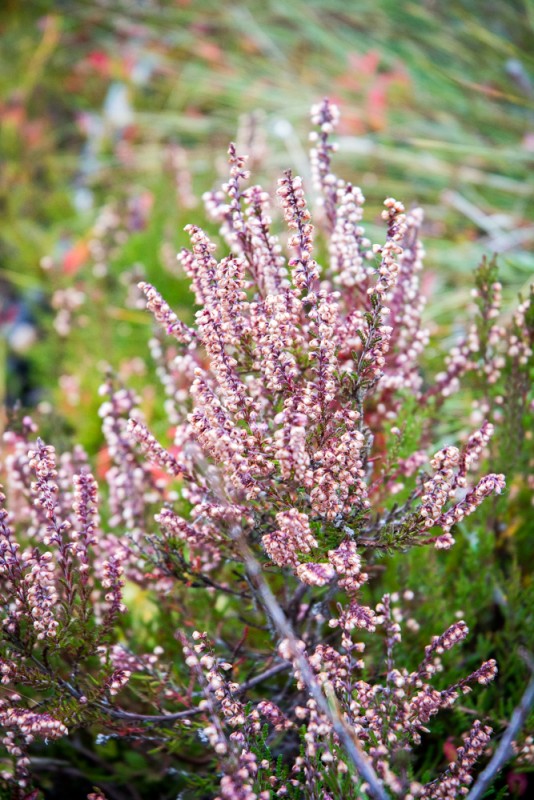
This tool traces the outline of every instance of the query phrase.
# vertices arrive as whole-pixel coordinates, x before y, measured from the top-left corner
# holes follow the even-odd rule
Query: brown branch
[[[513,712],[509,725],[500,742],[491,760],[479,776],[468,795],[466,800],[480,800],[506,762],[513,755],[512,743],[520,731],[534,702],[534,666],[531,655],[525,654],[524,658],[532,672],[531,679],[518,705]]]
[[[271,620],[279,635],[289,642],[294,660],[308,690],[320,709],[327,717],[351,761],[362,778],[369,784],[369,794],[378,800],[389,800],[389,796],[385,790],[368,756],[364,753],[358,740],[335,703],[335,698],[327,698],[319,685],[307,659],[299,648],[299,642],[283,611],[262,575],[261,566],[251,552],[240,531],[236,531],[234,538],[238,543],[245,562],[250,581],[255,587]]]
[[[114,718],[134,721],[155,723],[166,722],[171,722],[195,716],[203,713],[202,709],[196,708],[168,714],[156,715],[145,715],[114,708],[107,706],[99,705],[99,710]],[[240,685],[235,694],[242,694],[257,685],[279,673],[290,670],[290,664],[284,662],[276,665],[257,675]]]
[[[168,714],[154,715],[146,715],[129,712],[113,707],[106,703],[99,702],[95,704],[98,710],[113,718],[126,720],[155,723],[164,722],[170,722],[191,717],[203,713],[201,709],[196,708]],[[290,664],[283,662],[272,667],[246,681],[236,690],[236,694],[242,694],[257,685],[280,673],[290,670]],[[51,669],[46,666],[33,655],[29,657],[40,671],[59,683],[72,697],[78,699],[82,698],[82,693],[67,681],[53,673]]]

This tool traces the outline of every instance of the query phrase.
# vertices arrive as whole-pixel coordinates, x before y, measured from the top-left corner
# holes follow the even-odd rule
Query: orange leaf
[[[89,256],[89,250],[86,241],[79,241],[69,250],[63,255],[63,271],[69,275],[76,274],[87,260]]]

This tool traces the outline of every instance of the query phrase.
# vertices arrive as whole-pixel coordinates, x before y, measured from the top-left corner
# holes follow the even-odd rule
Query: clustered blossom
[[[141,281],[138,285],[140,290],[145,294],[147,302],[146,307],[153,313],[156,320],[165,330],[167,334],[174,336],[182,343],[188,343],[192,341],[194,334],[184,323],[182,323],[157,291],[149,284]]]
[[[532,765],[534,762],[534,735],[528,735],[521,744],[516,742],[513,744],[514,750],[517,754],[519,764]]]
[[[359,262],[369,263],[355,284],[342,282],[343,293],[332,290],[343,267],[333,258],[319,283],[320,269],[314,257],[314,231],[301,179],[286,171],[277,193],[291,234],[287,245],[295,254],[288,262],[288,280],[276,236],[271,231],[266,196],[258,187],[242,188],[249,175],[242,157],[230,147],[230,181],[205,199],[212,217],[220,221],[233,255],[217,260],[215,243],[197,226],[187,226],[192,248],[181,253],[182,264],[192,279],[198,305],[196,329],[179,330],[183,349],[166,372],[162,348],[157,348],[167,397],[184,397],[184,379],[188,377],[192,401],[186,423],[177,420],[175,440],[184,455],[198,453],[185,463],[165,451],[135,417],[128,430],[155,465],[185,479],[184,495],[196,502],[204,491],[212,504],[220,494],[231,504],[254,503],[259,515],[265,502],[279,513],[288,508],[319,522],[318,532],[330,524],[347,530],[362,529],[368,543],[374,458],[372,427],[394,416],[400,406],[394,391],[406,389],[419,392],[422,383],[416,363],[428,337],[420,327],[422,304],[418,283],[423,249],[418,239],[422,216],[418,209],[406,214],[401,203],[389,197],[382,215],[387,224],[386,243],[371,250],[363,235],[360,194],[339,180],[333,182],[325,154],[331,152],[326,139],[334,129],[338,114],[326,100],[313,114],[322,130],[319,183],[332,202],[351,196],[356,205],[350,213],[341,202],[339,221],[345,219],[343,252],[350,236]],[[489,476],[486,482],[470,490],[466,481],[467,470],[475,461],[492,429],[486,428],[473,438],[455,463],[455,475],[439,467],[425,485],[418,514],[409,518],[412,540],[424,541],[425,531],[443,522],[444,536],[432,540],[438,547],[451,546],[451,526],[472,511],[489,490],[502,490],[502,476]],[[299,555],[292,534],[278,533],[275,523],[261,535],[270,557],[279,564],[285,536],[284,564],[294,568],[303,581],[322,586],[336,576],[325,558],[321,535],[313,534],[320,559],[312,561],[308,544]],[[174,334],[178,320],[154,288],[141,284],[157,321]],[[399,462],[398,475],[409,476],[421,463],[421,452]],[[466,498],[447,510],[457,486],[467,489]],[[393,490],[396,481],[380,479],[380,484]],[[203,456],[210,460],[202,471],[199,466]],[[444,452],[458,453],[452,446]]]
[[[276,237],[271,232],[272,219],[270,209],[270,196],[259,186],[253,186],[243,191],[243,197],[246,207],[247,226],[249,232],[250,250],[248,256],[251,271],[257,280],[258,288],[263,297],[275,296],[280,289],[288,287],[287,272],[281,246]]]
[[[153,287],[141,284],[157,322],[178,340],[179,352],[169,361],[161,344],[156,348],[161,377],[176,416],[175,441],[179,457],[162,447],[136,416],[130,421],[128,431],[155,466],[184,481],[183,496],[194,505],[189,521],[164,509],[158,516],[163,538],[156,560],[165,574],[192,574],[202,583],[224,555],[236,558],[235,529],[258,533],[265,554],[277,567],[288,568],[307,587],[340,586],[348,600],[328,622],[346,637],[355,629],[376,630],[376,612],[359,603],[357,595],[368,574],[361,568],[359,546],[405,546],[416,543],[433,543],[439,549],[453,545],[452,527],[475,510],[487,495],[503,491],[503,475],[489,475],[470,487],[467,478],[487,445],[493,429],[489,421],[470,437],[462,450],[447,445],[430,462],[435,473],[420,482],[403,514],[389,515],[386,495],[405,488],[397,479],[411,477],[425,461],[421,450],[402,459],[390,476],[374,472],[383,457],[378,443],[386,420],[394,420],[401,402],[395,393],[410,390],[424,403],[432,402],[432,390],[423,395],[418,359],[429,337],[420,324],[424,302],[418,285],[424,251],[419,240],[423,214],[417,208],[407,214],[402,203],[388,197],[382,216],[387,228],[384,244],[371,247],[362,226],[362,192],[332,175],[330,138],[339,114],[327,100],[314,110],[314,119],[320,130],[313,156],[316,185],[323,195],[331,239],[330,263],[320,267],[314,253],[315,232],[301,179],[287,170],[276,192],[289,230],[287,268],[271,224],[268,197],[259,187],[243,188],[249,177],[245,158],[230,146],[230,178],[223,188],[204,197],[210,215],[221,224],[221,233],[232,253],[219,260],[216,245],[198,225],[186,226],[192,248],[181,250],[180,259],[192,282],[198,306],[195,328],[185,329]],[[210,518],[210,508],[223,505],[249,508],[252,526],[243,528],[242,521]],[[171,555],[172,542],[181,544],[179,561]],[[443,396],[452,379],[447,378],[436,391]]]
[[[317,563],[310,562],[299,564],[295,571],[297,576],[303,583],[314,586],[323,586],[330,582],[335,577],[335,571],[331,564],[325,563]]]
[[[181,467],[171,453],[159,445],[143,424],[136,395],[109,376],[99,389],[104,399],[99,411],[105,443],[103,454],[106,460],[105,478],[109,492],[109,511],[108,524],[112,531],[99,541],[100,554],[99,569],[101,575],[102,565],[108,554],[111,561],[118,559],[127,576],[142,581],[144,562],[141,552],[147,553],[147,541],[145,535],[147,520],[153,517],[154,504],[161,501],[165,496],[170,476],[181,475]],[[138,455],[136,444],[140,446],[143,452],[150,453],[150,463]]]
[[[374,632],[376,628],[377,621],[375,612],[370,608],[366,606],[360,605],[356,599],[352,598],[342,609],[338,617],[334,617],[328,621],[331,628],[340,627],[345,633],[349,633],[356,628]]]
[[[9,633],[15,633],[22,619],[27,617],[39,640],[54,639],[59,623],[56,617],[56,607],[58,599],[56,566],[52,551],[41,552],[38,548],[28,548],[21,552],[10,523],[8,512],[3,508],[0,513],[0,573],[5,574],[14,595],[11,609],[2,622]],[[68,529],[67,523],[58,524],[55,513],[58,487],[54,480],[56,474],[53,448],[46,447],[39,439],[37,449],[27,453],[28,474],[26,478],[30,479],[30,469],[39,479],[31,484],[36,511],[36,537],[48,547],[52,542],[60,547],[60,559],[64,562],[65,553],[64,544],[60,534]],[[0,502],[4,504],[6,497],[0,493]],[[8,605],[9,592],[3,601]]]
[[[492,278],[496,272],[495,266],[493,262],[489,264],[484,263],[482,272],[472,293],[479,310],[478,326],[472,326],[470,333],[470,341],[478,345],[478,349],[483,357],[483,362],[480,367],[481,372],[490,386],[498,381],[506,360],[503,354],[499,352],[499,345],[506,336],[505,330],[498,322],[502,299],[501,296],[502,284]],[[510,338],[510,345],[512,345],[513,334]]]
[[[459,464],[460,454],[458,448],[450,446],[438,452],[431,461],[431,465],[434,471],[432,478],[424,484],[424,493],[421,498],[420,516],[424,519],[424,528],[432,528],[439,517],[444,506],[453,493],[454,469]]]
[[[27,601],[31,609],[33,626],[37,634],[37,640],[55,638],[59,623],[56,617],[56,607],[59,597],[56,585],[56,572],[52,553],[47,551],[42,554],[38,552],[31,554],[27,552],[23,554],[22,559],[23,567],[26,571],[27,595]]]
[[[155,517],[155,521],[159,524],[166,534],[184,542],[189,550],[189,558],[194,571],[207,573],[213,571],[220,563],[222,558],[221,549],[222,537],[217,527],[212,521],[191,523],[180,517],[168,508],[164,508]]]
[[[500,494],[503,490],[505,486],[505,482],[504,475],[500,474],[496,475],[492,474],[481,479],[474,489],[467,493],[462,501],[461,501],[439,517],[437,523],[447,534],[453,526],[459,523],[467,516],[473,513],[485,498],[493,494]]]
[[[531,286],[530,296],[519,303],[514,313],[511,325],[504,327],[498,320],[500,310],[502,285],[496,280],[497,270],[495,260],[489,261],[484,258],[476,273],[476,287],[472,293],[477,309],[477,315],[468,330],[451,349],[445,360],[446,369],[436,375],[434,385],[427,389],[424,398],[436,397],[438,404],[459,390],[461,377],[469,371],[477,374],[491,390],[501,377],[507,363],[515,362],[514,372],[524,371],[533,355],[531,314],[533,297]],[[487,403],[492,393],[487,393],[486,401],[482,403],[483,414],[493,413],[492,420],[496,422],[500,421],[502,396],[498,395],[494,398],[494,403]]]
[[[458,464],[458,471],[456,476],[455,485],[461,487],[465,487],[467,482],[467,472],[476,465],[494,433],[494,427],[490,422],[485,421],[480,429],[470,434],[461,452]]]
[[[14,784],[22,790],[30,786],[30,760],[27,754],[27,748],[35,739],[39,740],[58,739],[68,734],[67,727],[49,714],[17,707],[17,703],[21,699],[19,695],[12,695],[9,700],[0,699],[0,724],[2,731],[0,742],[13,761],[14,768],[13,773],[5,772],[0,773],[0,777]]]
[[[98,648],[108,649],[107,641],[118,618],[126,609],[122,600],[123,568],[118,553],[102,560],[102,552],[110,546],[100,528],[97,484],[88,467],[86,455],[79,447],[57,459],[54,448],[33,437],[37,430],[34,424],[25,424],[21,434],[10,433],[4,436],[6,484],[14,503],[9,513],[6,508],[6,497],[0,493],[0,598],[3,606],[0,664],[1,681],[9,699],[0,701],[0,724],[4,731],[2,744],[14,761],[14,773],[2,773],[2,778],[19,787],[30,786],[27,751],[33,741],[67,737],[69,727],[78,725],[80,710],[94,702],[106,688],[112,696],[124,685],[127,676],[119,671],[110,676],[106,666],[100,671],[92,669],[92,678],[82,687],[74,677],[84,659],[96,654]],[[23,696],[12,689],[19,686],[34,687],[43,694],[38,703]],[[68,630],[77,631],[75,647]],[[60,661],[65,656],[68,668]]]
[[[389,312],[388,320],[393,330],[389,344],[392,355],[380,383],[380,390],[394,390],[404,386],[419,394],[422,383],[418,365],[419,359],[429,341],[428,331],[422,327],[421,322],[426,300],[419,290],[419,274],[423,268],[424,248],[419,237],[423,221],[423,211],[419,207],[406,212],[406,228],[402,251],[399,255],[399,270],[393,291],[387,301]]]
[[[441,710],[448,708],[475,683],[485,685],[494,679],[497,671],[493,660],[484,663],[476,671],[444,690],[436,689],[433,683],[442,671],[440,656],[463,640],[469,631],[463,621],[456,622],[426,648],[424,660],[412,671],[394,666],[394,651],[401,640],[403,613],[396,596],[385,595],[375,610],[376,625],[385,631],[386,667],[383,682],[369,683],[362,679],[364,643],[347,639],[343,649],[319,643],[308,656],[303,640],[293,643],[284,639],[279,646],[280,657],[291,663],[299,692],[308,688],[300,660],[303,656],[321,688],[338,704],[346,722],[369,757],[377,774],[394,797],[405,798],[441,798],[451,800],[466,793],[461,789],[471,783],[473,767],[487,746],[491,729],[477,721],[468,734],[455,762],[440,776],[426,785],[409,780],[396,761],[396,755],[423,741],[429,720]],[[224,776],[221,782],[221,798],[226,790],[245,792],[227,796],[261,797],[261,770],[270,769],[269,785],[284,797],[289,787],[298,792],[330,776],[350,775],[346,759],[330,719],[311,695],[301,703],[301,695],[296,696],[288,713],[267,700],[247,709],[239,699],[240,686],[225,676],[226,665],[219,662],[205,633],[194,632],[194,646],[184,642],[185,661],[205,688],[204,710],[212,720],[203,732],[224,764]],[[250,758],[251,742],[258,731],[258,711],[280,735],[302,728],[302,748],[283,783],[274,773],[274,764],[267,759],[257,762]],[[358,775],[351,775],[343,796],[357,797]],[[247,759],[253,770],[241,768]]]
[[[335,226],[337,214],[336,189],[340,183],[331,170],[331,154],[336,151],[337,145],[331,142],[329,138],[337,126],[339,119],[339,109],[326,98],[321,102],[311,107],[311,121],[319,130],[310,134],[310,141],[315,145],[311,148],[310,157],[311,168],[314,187],[320,194],[319,202],[324,205],[327,221],[331,230]]]
[[[294,508],[289,511],[279,513],[276,518],[278,529],[271,533],[265,535],[262,540],[263,547],[273,562],[279,566],[298,566],[298,554],[309,554],[318,544],[310,529],[308,516],[300,513]]]
[[[59,738],[67,734],[67,729],[60,721],[51,717],[47,714],[33,713],[25,709],[19,709],[6,707],[8,704],[3,700],[0,706],[0,717],[1,723],[4,728],[13,728],[24,737],[26,743],[30,743],[35,738]]]
[[[439,549],[452,545],[452,527],[474,511],[486,496],[503,491],[504,476],[492,473],[471,484],[469,477],[487,449],[495,426],[487,418],[460,448],[448,444],[431,459],[432,474],[420,478],[404,510],[392,513],[374,507],[420,470],[428,457],[421,449],[398,460],[391,474],[377,473],[374,466],[383,456],[378,443],[386,421],[395,420],[402,402],[395,393],[409,390],[423,405],[443,402],[466,370],[475,368],[481,340],[474,327],[452,355],[445,371],[424,391],[418,361],[429,339],[421,324],[424,301],[418,285],[424,251],[419,239],[423,218],[420,208],[407,213],[400,202],[388,197],[382,217],[388,227],[384,244],[372,247],[363,228],[363,195],[359,189],[340,180],[332,173],[330,137],[337,123],[337,110],[326,100],[313,110],[313,120],[319,129],[312,153],[315,188],[321,193],[330,240],[330,263],[319,266],[315,250],[315,234],[301,179],[287,170],[276,191],[289,230],[287,267],[272,227],[268,195],[258,187],[243,188],[249,177],[245,159],[230,147],[230,181],[204,198],[233,254],[218,260],[215,245],[198,226],[188,226],[192,247],[179,257],[192,280],[198,305],[197,322],[181,356],[190,382],[192,400],[186,426],[181,424],[180,446],[183,453],[201,452],[208,461],[190,460],[182,473],[187,494],[194,485],[206,494],[201,516],[196,505],[188,522],[163,509],[158,518],[162,528],[183,541],[198,576],[213,563],[212,547],[234,553],[236,519],[227,523],[209,511],[223,504],[250,509],[250,536],[259,536],[264,553],[273,565],[292,571],[308,591],[332,584],[347,598],[325,622],[340,635],[347,653],[318,644],[309,659],[321,679],[340,689],[356,665],[361,666],[361,650],[352,637],[358,629],[373,633],[382,625],[386,626],[389,656],[401,635],[388,598],[374,610],[358,603],[359,590],[368,577],[362,563],[363,547],[432,543]],[[431,644],[419,669],[412,673],[390,669],[384,694],[361,681],[347,684],[359,697],[348,701],[347,713],[364,740],[370,730],[375,740],[383,735],[384,702],[399,715],[386,740],[370,746],[369,753],[379,776],[395,794],[417,797],[424,788],[414,783],[408,788],[393,772],[387,758],[392,748],[406,746],[406,735],[418,742],[430,718],[468,688],[468,682],[486,683],[496,675],[493,660],[442,693],[425,682],[440,671],[439,655],[466,636],[466,623],[458,622]],[[301,765],[309,777],[316,753],[329,765],[332,731],[312,698],[296,718],[308,719],[307,754]],[[234,755],[221,788],[230,796],[247,796],[256,774],[250,763],[242,766],[243,784],[236,779],[244,751]],[[213,720],[206,733],[216,753],[229,758],[229,743]],[[280,655],[292,662],[301,690],[306,686],[289,643],[281,643]],[[208,674],[208,690],[222,701],[226,696],[221,679]],[[233,689],[232,716],[223,710],[223,718],[245,723]],[[157,447],[144,449],[162,467],[166,459]],[[197,555],[204,542],[207,553],[205,568]],[[217,542],[212,523],[221,526],[222,541]],[[494,285],[493,324],[499,299]],[[172,380],[166,379],[166,392],[171,395]],[[176,394],[184,391],[176,376]],[[314,749],[323,736],[328,744]],[[187,664],[197,669],[191,653]]]
[[[147,466],[137,460],[128,431],[128,419],[134,417],[138,421],[137,399],[133,392],[124,387],[117,387],[112,379],[108,378],[100,388],[100,393],[104,399],[99,411],[102,422],[102,428],[111,465],[106,472],[106,480],[109,486],[111,515],[110,524],[112,528],[124,526],[134,539],[138,538],[144,522],[147,491]]]
[[[174,477],[180,477],[187,473],[187,469],[177,461],[177,459],[163,447],[159,443],[140,420],[133,418],[129,418],[126,428],[127,432],[131,438],[139,445],[141,450],[150,458],[150,461],[169,473]]]
[[[117,615],[125,612],[126,608],[122,600],[122,590],[124,585],[124,581],[122,577],[123,571],[122,565],[118,557],[114,556],[104,562],[102,570],[102,587],[107,590],[105,598],[108,604],[106,619],[106,623],[110,625]]]
[[[286,391],[295,385],[295,380],[299,375],[295,356],[293,352],[302,339],[296,325],[301,313],[301,305],[296,296],[289,292],[285,295],[268,295],[263,302],[250,303],[251,323],[257,344],[256,359],[253,367],[263,373],[266,386],[276,392]]]
[[[256,233],[249,228],[253,214],[242,213],[248,194],[239,187],[247,177],[243,161],[231,149],[231,180],[222,190],[230,199],[223,213],[222,200],[211,209],[234,230],[233,243],[238,256],[216,261],[213,244],[198,226],[188,226],[193,248],[186,259],[202,308],[197,313],[197,327],[185,340],[193,403],[186,426],[179,426],[181,450],[188,453],[199,447],[224,473],[238,502],[285,496],[290,507],[336,526],[369,512],[370,438],[366,424],[365,397],[374,388],[380,394],[402,387],[400,376],[411,389],[421,386],[414,367],[427,336],[419,330],[421,303],[417,302],[417,273],[420,269],[421,249],[416,236],[422,218],[415,211],[407,218],[401,204],[388,198],[383,215],[388,227],[385,245],[374,249],[380,260],[374,285],[366,278],[366,293],[351,303],[368,302],[370,309],[362,314],[357,306],[345,306],[349,298],[318,286],[319,270],[313,257],[313,230],[301,182],[287,172],[278,191],[292,235],[288,244],[297,254],[289,264],[294,288],[274,280],[269,283],[274,293],[265,295],[267,281],[247,255]],[[453,480],[463,487],[466,470],[480,448],[473,438],[454,480],[445,467],[426,483],[419,515],[419,535],[443,520],[445,533],[435,546],[450,546],[450,527],[477,506],[490,488],[501,490],[502,476],[493,476],[448,513],[445,506],[453,499]],[[152,460],[173,475],[183,475],[190,488],[208,486],[193,461],[187,468],[162,448],[136,418],[130,424],[130,431]],[[294,553],[284,558],[306,582],[324,584],[334,576],[324,562],[300,564]],[[149,304],[158,321],[171,328],[176,324],[172,311],[149,289]],[[275,550],[278,536],[273,530],[263,535]],[[245,379],[237,367],[241,362],[250,366],[251,374]],[[295,505],[300,491],[308,501],[307,509]],[[383,322],[388,316],[404,331],[398,336],[393,326]],[[362,231],[354,231],[356,245],[361,248]],[[269,243],[275,248],[275,238],[264,231]],[[166,379],[166,392],[172,393],[171,378]],[[258,294],[249,294],[256,279]],[[347,380],[351,366],[357,376]],[[355,354],[347,361],[347,351]]]
[[[430,800],[450,800],[467,795],[473,779],[471,773],[473,766],[484,752],[489,742],[492,731],[491,727],[484,725],[477,719],[466,737],[463,745],[457,749],[457,761],[452,763],[447,771],[428,787],[424,787],[418,797]]]
[[[311,215],[308,209],[302,184],[302,179],[298,176],[294,177],[289,169],[279,181],[277,194],[281,201],[285,219],[290,230],[297,231],[288,239],[288,246],[296,251],[296,256],[289,261],[289,266],[293,268],[292,279],[297,292],[307,291],[309,303],[313,298],[313,292],[319,276],[319,269],[317,263],[312,257],[314,227],[310,222]]]
[[[460,379],[464,373],[473,368],[472,353],[478,349],[478,340],[476,339],[470,343],[462,340],[457,346],[451,347],[449,353],[445,358],[445,363],[446,369],[436,374],[434,385],[427,391],[427,397],[434,395],[444,399],[455,394],[460,388]]]
[[[106,688],[111,696],[118,694],[123,687],[127,684],[131,674],[130,670],[115,670],[105,684]]]
[[[475,487],[468,491],[462,499],[446,511],[443,510],[448,500],[454,498],[458,487],[465,487],[468,467],[478,460],[480,453],[489,440],[493,431],[493,426],[485,423],[481,429],[470,436],[462,454],[458,448],[450,446],[438,452],[431,461],[431,465],[434,470],[434,475],[424,483],[419,514],[422,529],[429,529],[435,526],[439,527],[445,532],[432,540],[437,549],[449,549],[455,540],[450,533],[451,528],[476,511],[485,498],[493,494],[500,494],[505,487],[505,477],[501,474],[491,474],[482,478]]]
[[[322,586],[332,581],[334,577],[339,576],[339,585],[352,597],[367,579],[367,574],[361,571],[361,560],[354,542],[344,540],[337,549],[328,551],[328,562],[301,561],[302,557],[311,554],[319,545],[311,530],[308,517],[293,509],[287,512],[280,512],[276,518],[279,529],[262,537],[262,545],[272,561],[279,566],[291,566],[298,578],[304,583],[309,585]]]
[[[370,504],[367,495],[367,487],[364,480],[365,435],[357,429],[358,412],[349,412],[345,420],[345,431],[331,449],[319,450],[315,452],[313,458],[318,467],[314,472],[314,485],[310,492],[310,497],[312,512],[329,520],[345,516],[356,509],[368,509]]]
[[[55,449],[51,446],[46,446],[42,441],[38,439],[37,450],[28,452],[29,466],[37,478],[33,486],[36,496],[36,507],[43,509],[45,518],[48,522],[42,539],[45,545],[53,544],[62,544],[61,531],[56,524],[56,518],[58,486],[56,481],[57,475],[55,457]]]
[[[396,283],[400,269],[398,258],[403,252],[402,244],[407,228],[404,205],[393,198],[387,198],[384,202],[385,209],[382,213],[382,219],[387,222],[388,227],[386,243],[383,247],[375,247],[375,252],[381,255],[381,261],[378,271],[380,278],[372,291],[382,295],[392,289]]]
[[[203,728],[203,734],[207,739],[216,754],[225,759],[227,766],[220,783],[220,795],[216,800],[233,800],[238,797],[247,800],[257,800],[258,796],[253,788],[258,771],[257,757],[250,749],[250,745],[261,729],[260,714],[270,716],[281,730],[285,728],[285,717],[274,704],[260,704],[261,708],[247,712],[244,705],[238,698],[239,685],[227,680],[224,674],[232,665],[220,661],[214,657],[210,643],[205,634],[196,631],[192,634],[194,643],[192,647],[185,638],[181,636],[186,664],[205,690],[204,707],[210,718],[210,724]],[[267,800],[269,794],[262,794],[261,798]],[[224,728],[228,728],[233,732],[227,733]]]
[[[519,365],[523,367],[527,365],[533,354],[533,347],[532,336],[528,329],[526,317],[532,306],[532,297],[523,301],[519,304],[514,314],[513,325],[513,330],[509,340],[508,354],[514,358],[517,358]]]
[[[96,534],[99,523],[98,496],[98,487],[96,481],[89,471],[87,470],[73,476],[74,489],[73,494],[73,511],[76,516],[78,525],[72,529],[71,538],[73,542],[72,551],[76,556],[79,562],[79,573],[81,584],[86,585],[89,579],[89,569],[90,549],[96,545],[98,540]]]
[[[363,206],[365,199],[360,189],[348,184],[338,190],[335,226],[330,239],[330,261],[335,283],[349,289],[353,288],[367,290],[372,270],[369,264],[373,256],[370,246],[370,240],[365,237],[363,228],[360,224],[363,218]]]
[[[368,577],[366,573],[362,571],[362,560],[357,551],[357,547],[354,541],[346,540],[336,549],[328,552],[328,558],[335,571],[339,577],[339,586],[344,589],[349,596],[356,594],[361,585],[366,581]]]

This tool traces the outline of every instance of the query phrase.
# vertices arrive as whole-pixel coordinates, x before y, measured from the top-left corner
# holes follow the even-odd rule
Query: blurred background
[[[380,236],[379,207],[388,194],[426,209],[427,290],[440,298],[428,308],[429,321],[438,340],[453,342],[458,333],[455,313],[468,303],[474,269],[483,253],[498,253],[506,307],[527,284],[533,272],[534,144],[534,0],[304,0],[221,3],[209,0],[2,0],[0,7],[0,147],[3,165],[0,177],[0,351],[3,364],[0,392],[9,408],[39,406],[55,439],[76,437],[94,453],[100,439],[96,390],[107,364],[134,385],[143,386],[143,402],[149,414],[157,392],[146,379],[151,318],[140,310],[134,284],[145,275],[185,317],[191,314],[191,296],[176,266],[175,253],[188,240],[182,228],[189,222],[206,225],[200,196],[224,177],[229,140],[250,154],[254,180],[271,188],[287,166],[308,177],[307,140],[309,106],[327,94],[339,104],[342,113],[336,171],[361,186],[368,200],[366,222],[371,235]]]

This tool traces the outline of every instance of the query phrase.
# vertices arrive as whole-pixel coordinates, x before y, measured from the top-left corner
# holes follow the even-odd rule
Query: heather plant
[[[421,213],[389,197],[384,205],[385,242],[373,246],[363,229],[363,194],[334,175],[331,164],[338,111],[327,99],[313,108],[314,133],[311,160],[318,209],[314,227],[301,179],[287,170],[276,191],[289,232],[285,249],[272,224],[271,198],[260,186],[249,186],[246,159],[230,146],[230,177],[222,189],[205,195],[206,209],[219,228],[229,254],[217,260],[215,243],[195,224],[186,228],[192,244],[178,254],[199,308],[192,326],[181,321],[154,286],[144,281],[138,285],[165,338],[157,334],[150,345],[163,388],[172,443],[162,444],[151,432],[133,392],[110,376],[103,385],[101,413],[108,457],[101,502],[87,456],[78,448],[58,458],[27,417],[5,439],[4,472],[8,501],[1,517],[0,563],[3,612],[1,667],[6,694],[2,706],[3,744],[13,767],[2,775],[15,798],[43,785],[31,755],[46,741],[67,737],[75,753],[77,730],[92,738],[90,752],[115,743],[114,759],[132,751],[156,766],[158,788],[138,774],[129,796],[181,791],[184,797],[437,798],[478,797],[507,759],[512,742],[528,758],[529,744],[517,738],[534,695],[531,682],[486,770],[471,789],[476,763],[491,754],[491,719],[473,719],[448,766],[425,767],[424,746],[438,712],[448,710],[475,685],[490,685],[499,669],[492,655],[448,682],[441,677],[448,651],[458,653],[469,627],[451,611],[418,657],[399,655],[402,636],[417,630],[417,596],[409,589],[393,594],[378,581],[385,557],[413,550],[448,551],[465,522],[505,493],[505,474],[488,467],[492,439],[503,425],[512,425],[517,440],[532,404],[529,395],[533,336],[531,298],[524,298],[506,327],[499,317],[500,288],[493,263],[483,262],[477,275],[475,320],[436,376],[429,376],[423,357],[430,338],[423,325]],[[465,380],[472,388],[477,419],[462,441],[443,441],[444,407]],[[110,796],[124,797],[112,779],[98,784]],[[369,583],[382,593],[379,602],[370,602]]]

